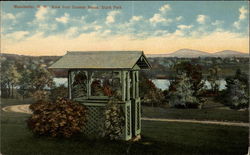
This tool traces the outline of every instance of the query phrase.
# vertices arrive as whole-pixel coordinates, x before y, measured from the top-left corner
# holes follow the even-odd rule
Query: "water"
[[[162,90],[168,90],[171,83],[171,81],[167,79],[152,79],[152,81],[156,86],[158,88]],[[68,82],[67,78],[54,78],[53,81],[55,82],[56,86],[64,85],[66,87],[68,86]],[[226,81],[223,79],[219,80],[217,82],[219,85],[219,89],[220,91],[226,89]],[[211,89],[211,84],[206,80],[204,85],[204,89]]]
[[[158,88],[162,90],[168,90],[171,83],[171,81],[167,79],[153,79],[152,81],[156,86]],[[218,80],[215,82],[219,84],[219,91],[226,89],[226,81],[223,79],[219,80]],[[211,89],[211,85],[209,81],[206,80],[204,85],[204,89]]]
[[[68,85],[68,79],[66,78],[53,78],[53,82],[54,81],[56,86],[59,87],[57,86],[64,85],[66,88]]]

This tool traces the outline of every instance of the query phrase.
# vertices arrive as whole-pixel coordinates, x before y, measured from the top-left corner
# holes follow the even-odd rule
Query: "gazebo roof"
[[[51,66],[48,68],[63,69],[147,69],[151,68],[151,66],[143,52],[144,51],[70,51],[60,59]]]

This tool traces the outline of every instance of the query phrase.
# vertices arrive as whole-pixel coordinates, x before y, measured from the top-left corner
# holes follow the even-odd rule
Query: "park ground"
[[[27,118],[31,115],[27,114],[1,111],[1,153],[4,154],[24,155],[31,154],[235,154],[239,155],[247,154],[248,148],[248,127],[205,124],[174,122],[149,121],[143,120],[142,123],[142,139],[137,142],[111,141],[103,139],[99,140],[87,139],[83,137],[79,136],[67,139],[57,139],[45,137],[39,137],[35,136],[27,129],[26,122]],[[204,106],[204,109],[176,109],[164,107],[143,107],[143,117],[151,118],[182,119],[208,120],[234,122],[248,122],[248,111],[240,111],[232,110],[217,103],[213,103]],[[29,104],[33,103],[32,99],[19,100],[13,99],[1,99],[1,106],[3,107],[12,105]]]

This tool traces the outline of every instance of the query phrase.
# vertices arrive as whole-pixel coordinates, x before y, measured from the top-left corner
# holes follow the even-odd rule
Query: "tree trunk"
[[[10,97],[11,93],[10,95],[11,91],[10,84],[9,82],[7,83],[8,87],[7,97]]]
[[[12,98],[14,98],[14,87],[12,83],[11,87],[12,85]]]

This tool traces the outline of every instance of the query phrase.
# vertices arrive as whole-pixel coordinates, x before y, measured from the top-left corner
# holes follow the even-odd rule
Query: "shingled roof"
[[[136,67],[139,69],[147,69],[151,68],[151,66],[148,61],[143,52],[144,51],[73,51],[69,52],[51,66],[48,68],[67,69],[132,69]]]

